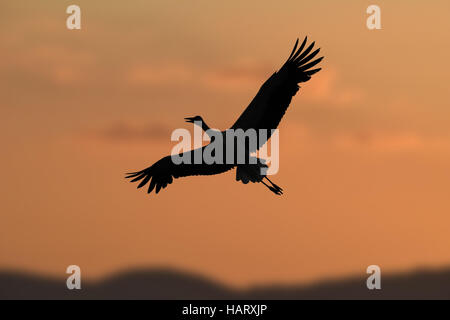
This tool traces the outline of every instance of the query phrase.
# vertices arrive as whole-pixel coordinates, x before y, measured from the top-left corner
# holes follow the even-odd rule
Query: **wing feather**
[[[302,43],[297,50],[298,38],[288,59],[278,72],[276,72],[263,84],[255,97],[233,125],[231,129],[241,129],[245,130],[252,129],[276,129],[278,125],[285,113],[293,97],[299,89],[299,83],[308,81],[312,75],[321,70],[321,68],[311,69],[322,61],[323,57],[313,60],[320,51],[320,48],[312,51],[316,42],[312,42],[304,51],[307,41],[306,36]],[[259,140],[257,148],[259,149],[267,140]],[[270,130],[267,137],[270,138]],[[250,150],[251,153],[257,150]]]
[[[136,188],[140,188],[149,183],[147,193],[151,193],[154,189],[157,194],[161,189],[165,188],[177,178],[198,175],[212,175],[222,173],[232,169],[235,165],[223,164],[208,164],[204,163],[198,164],[194,164],[194,154],[196,150],[193,150],[178,154],[185,159],[190,159],[189,163],[174,164],[171,156],[167,156],[161,159],[146,169],[136,172],[128,173],[126,176],[127,179],[133,179],[129,182],[134,182],[141,181]],[[201,147],[201,152],[203,152],[205,147]]]

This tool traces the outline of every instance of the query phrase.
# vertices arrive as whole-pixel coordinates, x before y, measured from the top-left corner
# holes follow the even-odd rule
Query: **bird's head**
[[[195,116],[193,117],[187,117],[185,118],[186,122],[190,123],[199,122],[203,122],[203,120],[201,116]]]

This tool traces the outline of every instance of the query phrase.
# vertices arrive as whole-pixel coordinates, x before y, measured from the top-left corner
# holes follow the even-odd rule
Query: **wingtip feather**
[[[298,37],[295,43],[294,47],[288,59],[288,60],[291,59],[291,58],[295,52],[299,41],[299,39]]]
[[[290,60],[295,60],[302,51],[304,48],[307,42],[308,37],[306,35],[302,43],[299,48],[294,55]]]

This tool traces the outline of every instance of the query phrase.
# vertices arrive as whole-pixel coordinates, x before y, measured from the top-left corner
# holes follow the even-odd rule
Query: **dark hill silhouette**
[[[276,285],[261,286],[242,290],[234,289],[194,274],[167,269],[159,269],[137,270],[117,274],[97,282],[90,282],[82,281],[82,289],[69,291],[66,287],[65,279],[47,278],[29,274],[8,271],[0,272],[0,299],[450,299],[450,268],[439,270],[418,270],[410,273],[387,275],[382,276],[382,290],[367,290],[366,285],[366,275],[344,279],[326,281],[309,285],[292,285],[288,286]]]

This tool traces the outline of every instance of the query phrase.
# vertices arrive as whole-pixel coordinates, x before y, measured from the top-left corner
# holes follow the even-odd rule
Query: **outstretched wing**
[[[234,124],[231,129],[239,129],[247,130],[252,128],[256,130],[261,129],[276,129],[278,125],[285,113],[293,97],[300,88],[298,83],[305,82],[309,80],[311,76],[321,70],[321,68],[311,69],[315,66],[323,59],[323,57],[313,60],[319,52],[320,48],[312,52],[315,42],[312,43],[304,50],[307,40],[306,36],[297,51],[298,42],[298,38],[288,59],[279,71],[274,73],[261,87],[257,94],[246,109]],[[258,141],[258,148],[260,148],[266,141]],[[267,138],[267,140],[270,136],[270,131]],[[252,152],[257,150],[249,150]]]
[[[137,188],[141,188],[149,182],[149,186],[147,192],[150,193],[155,189],[156,194],[163,188],[172,183],[174,179],[182,177],[200,175],[211,175],[223,173],[233,168],[235,165],[221,164],[209,164],[203,163],[199,164],[195,164],[194,160],[194,152],[203,152],[205,147],[178,154],[184,159],[189,160],[189,163],[174,164],[171,156],[167,156],[161,159],[148,168],[140,171],[126,174],[126,178],[133,179],[129,182],[140,182]]]

